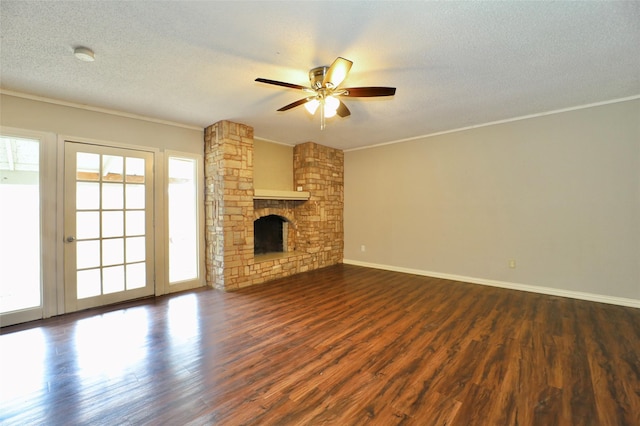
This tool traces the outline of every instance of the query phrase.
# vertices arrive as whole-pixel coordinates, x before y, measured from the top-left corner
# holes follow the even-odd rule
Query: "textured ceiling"
[[[367,2],[71,1],[0,1],[0,82],[2,89],[116,110],[202,127],[226,119],[254,126],[256,137],[291,144],[312,141],[343,149],[390,142],[511,118],[640,95],[640,2]],[[308,85],[308,69],[329,64],[339,55],[355,62],[344,86],[397,86],[397,94],[391,98],[345,99],[353,115],[329,119],[326,130],[319,131],[319,117],[311,117],[302,106],[282,113],[275,110],[305,96],[299,91],[253,82],[258,77]],[[72,56],[73,48],[82,44],[95,50],[95,63],[83,63]]]

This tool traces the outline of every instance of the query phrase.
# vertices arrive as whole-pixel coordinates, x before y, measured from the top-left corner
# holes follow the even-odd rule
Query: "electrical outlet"
[[[367,251],[366,250],[366,249],[365,245],[361,245],[360,247],[360,251],[363,252]]]
[[[516,268],[516,261],[512,259],[513,260],[509,260],[509,268],[514,269]]]

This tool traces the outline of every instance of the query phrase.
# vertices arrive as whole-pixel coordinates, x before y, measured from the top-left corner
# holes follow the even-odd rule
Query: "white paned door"
[[[134,299],[154,294],[153,172],[153,153],[143,151],[72,142],[65,142],[64,202],[64,220],[65,308],[67,312]]]

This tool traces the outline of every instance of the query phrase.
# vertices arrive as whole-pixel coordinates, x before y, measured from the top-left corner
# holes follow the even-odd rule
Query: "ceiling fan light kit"
[[[338,97],[342,96],[349,97],[368,97],[391,96],[395,94],[396,88],[390,87],[374,87],[340,88],[340,84],[345,80],[354,62],[339,56],[329,67],[322,66],[311,69],[309,73],[310,87],[261,78],[257,78],[255,81],[294,89],[314,94],[282,107],[277,111],[285,111],[303,104],[309,113],[314,114],[319,108],[320,112],[320,127],[322,131],[325,127],[325,118],[336,116],[345,117],[350,115],[350,111]]]
[[[340,104],[339,100],[333,96],[327,96],[324,100],[324,107],[325,117],[329,118],[335,116],[337,112],[337,110]]]
[[[317,109],[320,104],[319,100],[315,98],[313,98],[304,104],[306,110],[312,115],[314,115]]]
[[[325,118],[331,118],[337,114],[337,110],[340,104],[339,100],[333,96],[328,96],[324,98],[315,97],[304,104],[306,110],[312,115],[314,115],[318,108],[321,104],[324,112]]]

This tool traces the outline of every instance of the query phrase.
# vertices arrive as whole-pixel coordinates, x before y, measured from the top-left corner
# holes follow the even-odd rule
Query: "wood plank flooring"
[[[345,265],[339,265],[231,293],[202,290],[58,317],[3,329],[0,338],[0,425],[362,425],[640,425],[640,310]]]

